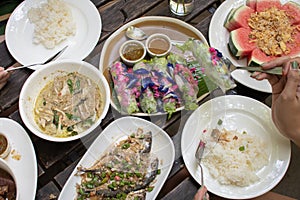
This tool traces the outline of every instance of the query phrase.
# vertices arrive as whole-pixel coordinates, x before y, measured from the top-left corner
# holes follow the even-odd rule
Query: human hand
[[[283,70],[282,76],[272,75],[264,73],[260,73],[256,72],[251,76],[256,78],[257,80],[268,79],[268,80],[272,87],[272,118],[274,123],[281,133],[287,137],[300,146],[300,88],[300,84],[299,65],[296,63],[300,63],[300,57],[294,58],[284,57],[263,64],[262,69],[269,69],[273,68],[277,66],[282,66]],[[296,62],[295,66],[291,65]]]
[[[199,190],[197,192],[194,197],[194,200],[209,200],[209,196],[207,192],[207,188],[205,186],[201,186]]]
[[[8,78],[10,77],[10,73],[6,71],[5,70],[3,67],[0,67],[0,90],[2,89],[7,82]]]

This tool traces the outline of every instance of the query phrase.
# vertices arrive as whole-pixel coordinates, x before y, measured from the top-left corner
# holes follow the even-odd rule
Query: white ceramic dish
[[[14,153],[10,153],[5,159],[7,165],[11,168],[14,173],[16,180],[19,199],[20,200],[26,199],[31,200],[35,199],[36,190],[37,186],[37,163],[34,148],[30,139],[27,133],[20,124],[10,119],[6,118],[0,118],[0,132],[4,134],[8,139],[11,146],[11,151],[14,151]],[[13,156],[20,156],[20,159],[13,158]]]
[[[270,84],[267,79],[259,81],[255,79],[250,77],[251,75],[251,73],[245,70],[238,69],[231,72],[231,76],[238,82],[252,89],[262,92],[268,93],[272,93],[272,88]]]
[[[36,63],[42,63],[52,56],[61,49],[67,45],[69,46],[61,55],[58,59],[72,59],[81,60],[88,56],[90,52],[94,49],[100,37],[102,26],[102,24],[99,12],[90,0],[79,0],[75,1],[71,0],[65,0],[68,6],[70,6],[74,20],[76,23],[76,34],[60,44],[53,49],[46,49],[43,45],[39,44],[40,45],[33,44],[32,40],[34,27],[29,21],[27,16],[27,12],[30,8],[30,4],[34,4],[28,0],[23,2],[14,10],[7,23],[5,35],[6,43],[9,51],[16,60],[23,65],[26,65]],[[42,66],[36,66],[31,68],[35,70]],[[41,3],[46,1],[40,1],[36,3]]]
[[[1,159],[0,160],[0,169],[1,169],[8,173],[12,178],[15,184],[16,191],[15,198],[16,196],[16,200],[19,200],[20,199],[19,194],[18,186],[19,187],[20,187],[20,183],[19,185],[18,182],[16,181],[18,181],[15,175],[15,169],[12,169],[5,160]]]
[[[47,64],[45,67],[33,72],[26,81],[23,86],[20,94],[19,103],[19,108],[21,117],[24,123],[28,128],[32,132],[39,137],[51,141],[60,142],[64,142],[78,139],[88,134],[98,126],[106,115],[108,111],[110,100],[110,93],[108,84],[105,78],[97,68],[90,64],[84,61],[62,60],[58,60]],[[102,113],[99,117],[97,121],[88,129],[81,133],[77,135],[63,138],[55,137],[48,135],[43,133],[35,122],[34,119],[34,112],[33,112],[36,99],[38,95],[45,85],[55,77],[59,75],[65,75],[71,72],[77,72],[88,77],[92,80],[98,85],[103,96],[102,100],[104,105]]]
[[[202,41],[207,44],[206,40],[202,33],[197,29],[189,24],[181,20],[175,18],[160,16],[147,16],[145,17],[141,17],[137,19],[131,21],[124,25],[112,34],[106,41],[104,45],[102,50],[100,59],[99,66],[100,71],[104,74],[109,83],[112,81],[110,77],[108,69],[116,60],[119,60],[119,48],[124,42],[128,40],[125,34],[126,29],[131,26],[137,27],[143,30],[149,36],[156,33],[161,33],[167,35],[171,40],[176,41],[185,41],[190,38],[194,38]],[[137,113],[133,113],[132,116],[151,116],[166,115],[166,112],[159,112],[151,114],[141,112]],[[199,101],[206,97],[210,93],[207,93],[198,98],[198,102]],[[112,107],[116,110],[118,109],[115,103],[112,100],[111,103]],[[176,112],[180,111],[184,109],[183,105],[182,107],[176,109]],[[146,39],[142,42],[145,43]],[[173,47],[170,51],[172,52]]]
[[[124,117],[118,119],[114,121],[106,128],[102,132],[89,148],[77,165],[64,186],[59,196],[59,200],[71,199],[75,199],[76,195],[76,184],[80,182],[80,177],[75,175],[77,171],[78,166],[88,167],[93,165],[101,156],[106,149],[112,144],[116,143],[120,139],[129,136],[139,128],[141,128],[145,131],[152,131],[153,136],[151,153],[153,153],[158,157],[159,161],[159,167],[161,170],[161,174],[156,177],[156,181],[154,185],[154,190],[151,192],[146,194],[146,200],[151,200],[155,199],[167,178],[170,171],[174,162],[175,152],[173,143],[167,133],[157,126],[150,122],[139,118],[133,117]]]
[[[290,162],[291,150],[290,141],[281,135],[274,125],[271,118],[271,112],[270,108],[260,102],[250,98],[236,95],[228,95],[215,98],[201,105],[188,119],[184,127],[182,135],[181,148],[184,161],[189,172],[198,183],[201,184],[201,173],[194,155],[203,130],[207,130],[215,127],[219,119],[223,120],[222,126],[228,130],[236,130],[239,132],[245,131],[249,134],[255,135],[266,141],[269,164],[257,172],[258,177],[260,177],[259,181],[247,187],[239,187],[231,185],[222,185],[210,175],[208,170],[203,164],[204,183],[210,192],[222,197],[230,199],[250,199],[261,195],[269,191],[279,183],[287,171]]]
[[[226,0],[221,4],[215,12],[210,23],[209,30],[209,37],[210,45],[215,48],[222,52],[223,55],[231,61],[234,65],[239,66],[247,66],[247,60],[245,59],[238,60],[233,57],[230,53],[227,46],[229,39],[229,33],[223,25],[225,19],[231,9],[239,6],[245,4],[245,0]],[[235,80],[248,87],[252,89],[269,93],[272,93],[271,86],[267,81],[258,81],[250,77],[250,72],[245,72],[241,70],[237,70],[231,75]]]

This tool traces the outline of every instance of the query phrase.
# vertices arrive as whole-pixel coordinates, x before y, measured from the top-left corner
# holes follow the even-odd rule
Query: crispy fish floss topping
[[[249,36],[251,42],[255,42],[260,49],[267,55],[272,56],[279,56],[289,54],[290,50],[286,44],[294,42],[293,36],[299,27],[293,26],[290,22],[289,17],[284,10],[280,10],[276,7],[272,7],[262,12],[252,13],[248,21],[248,25],[252,30]]]

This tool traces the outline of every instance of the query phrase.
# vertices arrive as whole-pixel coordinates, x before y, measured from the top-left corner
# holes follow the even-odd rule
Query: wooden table
[[[43,200],[58,196],[67,179],[74,168],[86,151],[88,147],[107,125],[115,119],[115,113],[110,109],[107,115],[99,127],[88,136],[80,140],[64,143],[54,143],[38,138],[25,127],[20,117],[18,110],[18,100],[21,89],[25,81],[32,72],[30,69],[22,69],[14,72],[5,88],[0,91],[0,117],[8,117],[18,122],[25,128],[33,143],[36,153],[38,165],[38,183],[36,195],[36,200]],[[103,23],[101,36],[96,47],[85,60],[96,67],[98,67],[101,52],[103,45],[108,37],[116,30],[126,23],[142,16],[169,16],[183,20],[200,30],[208,41],[208,29],[211,18],[215,10],[222,2],[222,0],[195,0],[195,8],[193,12],[185,17],[178,17],[171,13],[169,9],[167,0],[96,0],[92,0],[99,12]],[[190,175],[185,166],[182,157],[180,147],[181,133],[184,123],[192,112],[182,112],[174,114],[170,120],[166,120],[162,124],[160,119],[150,119],[155,123],[164,129],[171,137],[174,143],[176,151],[175,160],[172,170],[157,199],[192,199],[199,185]],[[269,94],[258,92],[250,89],[238,84],[235,89],[228,91],[228,94],[238,94],[254,98],[269,105]],[[3,35],[0,38],[0,66],[7,67],[11,65],[20,66],[10,54],[8,50]],[[285,196],[284,190],[284,185],[279,184],[274,190],[256,199],[287,199],[300,198],[291,194],[292,198]],[[292,158],[292,162],[288,172],[293,173],[296,169],[295,159]],[[211,98],[219,95],[217,90],[208,97],[199,103],[201,104]],[[296,191],[299,185],[290,185],[291,189]],[[224,199],[222,198],[211,194],[211,199]],[[293,151],[298,151],[297,147],[293,146]],[[281,194],[275,193],[279,190]],[[300,178],[298,174],[296,178]]]

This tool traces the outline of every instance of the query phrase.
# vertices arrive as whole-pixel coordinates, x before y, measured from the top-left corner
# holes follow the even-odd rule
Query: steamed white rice
[[[264,166],[268,164],[268,158],[266,150],[266,145],[261,139],[256,136],[250,135],[246,132],[240,133],[236,131],[228,131],[225,129],[221,130],[221,134],[219,142],[213,147],[208,147],[210,151],[207,155],[203,160],[203,164],[209,169],[211,176],[218,180],[220,184],[229,185],[242,186],[248,186],[253,183],[260,179],[256,174],[258,170],[262,169]]]
[[[30,22],[34,24],[34,31],[33,42],[36,44],[43,44],[46,48],[51,49],[55,47],[55,46],[68,38],[76,33],[76,25],[73,19],[71,10],[64,1],[60,0],[48,0],[47,3],[41,4],[41,7],[31,8],[28,12],[28,17]]]

